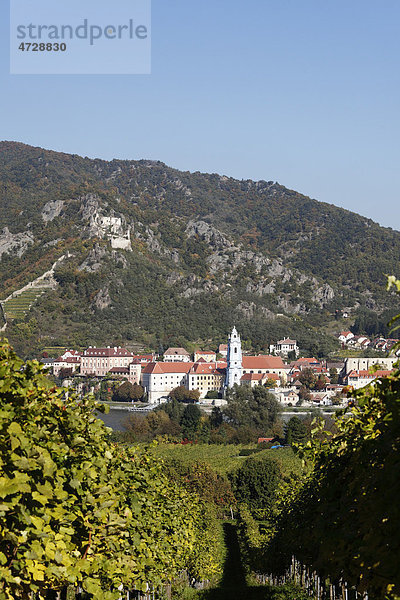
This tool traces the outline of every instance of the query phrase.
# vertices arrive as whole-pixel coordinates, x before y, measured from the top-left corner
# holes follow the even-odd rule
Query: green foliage
[[[232,484],[236,499],[240,503],[244,503],[248,505],[252,512],[261,511],[270,511],[274,503],[278,484],[280,477],[280,471],[277,462],[265,455],[260,458],[249,458],[245,460],[244,464],[231,475]]]
[[[269,590],[270,594],[268,596],[269,600],[309,600],[310,597],[306,590],[305,590],[298,585],[294,583],[288,583],[282,586],[271,586]]]
[[[181,418],[180,424],[182,428],[183,437],[192,440],[196,437],[201,415],[201,411],[197,406],[192,404],[188,404],[185,408]]]
[[[347,409],[346,416],[336,420],[336,433],[320,435],[322,429],[316,426],[313,440],[306,443],[303,455],[315,464],[311,475],[290,492],[291,498],[278,523],[278,532],[270,547],[269,566],[277,572],[289,564],[293,554],[306,565],[335,580],[344,579],[363,590],[367,589],[372,597],[393,598],[400,590],[400,581],[397,567],[400,559],[400,539],[398,502],[392,502],[400,493],[398,474],[400,467],[398,447],[400,443],[400,371],[393,375],[379,380],[366,388],[353,392],[358,406]]]
[[[186,567],[196,578],[210,578],[219,573],[220,564],[213,534],[215,524],[199,498],[189,494],[179,483],[168,478],[161,463],[145,450],[109,446],[107,429],[95,415],[95,410],[103,410],[89,397],[65,396],[63,389],[50,388],[43,374],[43,367],[35,361],[24,364],[7,344],[0,347],[0,571],[0,600],[26,599],[31,592],[37,592],[42,599],[47,589],[58,590],[70,584],[81,585],[95,600],[111,600],[119,598],[118,586],[141,589],[148,583],[158,586]]]
[[[166,403],[155,409],[155,412],[161,410],[167,414],[174,422],[180,423],[185,407],[181,402],[174,398],[172,398],[170,402]]]
[[[218,428],[222,425],[223,421],[223,414],[220,407],[213,407],[210,418],[210,423],[212,428],[214,429]]]
[[[134,442],[142,442],[165,437],[170,438],[180,438],[182,430],[178,422],[174,420],[163,410],[151,411],[147,416],[139,415],[131,415],[126,421],[125,426],[127,433],[122,436],[123,441]]]
[[[388,324],[396,313],[394,308],[390,310],[384,311],[380,314],[365,307],[362,307],[357,310],[356,317],[354,324],[351,328],[351,330],[355,335],[360,334],[365,334],[373,338],[377,336],[389,337],[390,333],[390,327]]]
[[[391,334],[399,332],[400,327],[400,313],[392,318],[389,324],[391,328],[390,332]],[[387,289],[390,290],[394,286],[397,290],[400,295],[400,281],[393,276],[388,276],[388,280]],[[392,351],[397,353],[400,349],[400,340],[392,347]]]
[[[144,394],[144,390],[142,386],[126,381],[121,385],[114,391],[113,398],[114,401],[125,402],[133,401],[137,401],[142,399]]]
[[[169,476],[174,480],[181,480],[187,490],[198,495],[204,501],[219,507],[228,508],[235,505],[236,501],[232,491],[229,479],[224,475],[218,474],[208,463],[196,461],[189,463],[177,459],[166,460],[166,466]]]
[[[301,405],[303,401],[307,401],[307,402],[311,401],[311,395],[309,389],[304,385],[302,385],[299,390],[299,401],[295,404],[300,406],[302,406]]]
[[[232,425],[243,430],[247,429],[252,440],[261,435],[265,435],[269,433],[274,433],[274,428],[277,424],[280,410],[279,404],[274,396],[264,386],[256,386],[252,388],[249,386],[234,386],[234,388],[228,389],[226,397],[227,405],[223,408],[223,412]]]
[[[337,384],[339,380],[339,378],[338,373],[336,368],[332,368],[329,370],[329,374],[330,382],[333,384]]]
[[[298,379],[302,385],[308,389],[313,389],[316,383],[317,378],[311,368],[307,368],[302,370],[298,377]]]
[[[185,386],[181,385],[173,389],[169,394],[169,398],[173,400],[177,400],[178,402],[182,402],[186,403],[191,402],[197,402],[200,396],[200,392],[197,390],[188,390]]]
[[[296,445],[301,443],[305,440],[307,435],[307,431],[306,427],[301,419],[296,416],[291,417],[286,426],[285,430],[286,443],[290,445]]]
[[[217,399],[219,398],[219,394],[218,391],[213,390],[209,390],[206,395],[205,398],[210,399]]]
[[[187,465],[194,463],[206,463],[220,475],[225,475],[239,468],[243,464],[242,451],[247,448],[258,449],[258,445],[215,445],[203,444],[185,445],[169,443],[160,443],[150,450],[155,456],[164,459],[165,461],[176,460]],[[294,453],[291,448],[285,448],[278,451],[274,450],[262,450],[258,456],[268,456],[274,459],[278,463],[282,474],[288,474],[292,472],[301,473],[301,461]]]

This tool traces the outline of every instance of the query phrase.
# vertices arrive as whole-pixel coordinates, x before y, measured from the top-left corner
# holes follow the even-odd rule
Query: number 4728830
[[[51,52],[56,52],[60,51],[62,52],[66,51],[67,47],[65,43],[28,43],[22,42],[19,47],[19,50],[23,51],[44,52],[44,51]]]

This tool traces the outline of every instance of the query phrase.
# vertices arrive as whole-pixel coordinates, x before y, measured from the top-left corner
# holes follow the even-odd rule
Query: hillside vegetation
[[[260,351],[284,335],[296,336],[302,349],[313,354],[327,354],[337,346],[334,338],[320,331],[333,320],[334,310],[349,309],[354,318],[368,311],[393,315],[393,298],[383,293],[383,273],[395,272],[400,260],[400,233],[345,210],[313,200],[271,181],[240,181],[214,174],[181,172],[155,161],[94,160],[4,141],[0,145],[0,221],[4,229],[0,234],[0,298],[4,298],[45,272],[62,254],[66,257],[56,267],[57,288],[42,295],[25,315],[12,313],[7,333],[19,351],[31,354],[46,346],[101,344],[134,344],[157,349],[194,342],[204,346],[224,341],[234,321],[248,346]],[[120,219],[115,227],[103,218]]]

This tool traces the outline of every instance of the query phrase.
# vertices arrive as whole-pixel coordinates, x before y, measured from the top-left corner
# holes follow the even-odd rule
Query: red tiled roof
[[[241,378],[241,380],[246,381],[253,381],[253,380],[257,381],[261,380],[264,376],[266,374],[252,373],[245,373]]]
[[[272,356],[266,355],[261,355],[259,356],[243,356],[242,365],[244,369],[284,369],[285,365],[281,357]]]
[[[62,356],[60,356],[56,358],[54,362],[59,363],[64,363],[79,364],[80,362],[80,357],[75,356],[71,357],[62,358]]]
[[[314,357],[311,357],[309,358],[304,357],[299,359],[293,364],[298,364],[307,363],[311,364],[318,363],[319,365],[320,361]]]
[[[134,361],[136,360],[140,362],[150,362],[154,361],[154,354],[135,354],[134,356],[133,354]]]
[[[211,363],[203,362],[197,361],[199,362],[194,363],[192,368],[190,369],[190,373],[197,374],[214,374],[216,371],[216,363]]]
[[[352,370],[348,375],[349,378],[369,378],[374,379],[378,377],[386,377],[393,373],[393,371],[389,370],[379,370],[373,373],[367,370],[358,370],[360,371]]]
[[[242,376],[241,380],[248,381],[260,381],[264,379],[266,380],[271,379],[275,381],[279,381],[279,377],[277,374],[273,373],[246,373]]]
[[[142,373],[150,374],[179,373],[188,373],[191,368],[193,367],[194,363],[192,362],[154,362],[147,364]]]

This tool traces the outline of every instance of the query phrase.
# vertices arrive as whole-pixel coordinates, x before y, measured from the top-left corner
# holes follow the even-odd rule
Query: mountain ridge
[[[73,154],[57,150],[53,150],[27,144],[23,142],[8,140],[0,140],[0,155],[3,148],[17,147],[24,149],[36,150],[40,152],[50,153],[62,157],[75,157],[86,161],[106,163],[108,164],[117,163],[134,163],[143,164],[151,166],[160,166],[177,173],[183,173],[189,175],[203,175],[209,177],[218,177],[224,179],[242,183],[248,183],[271,186],[277,186],[291,193],[299,195],[313,202],[317,202],[319,205],[343,211],[350,216],[357,216],[378,227],[390,231],[394,231],[400,234],[400,230],[387,226],[382,225],[370,218],[351,210],[337,205],[333,203],[322,201],[287,187],[277,181],[272,180],[268,181],[263,179],[255,180],[248,178],[239,178],[215,172],[182,170],[171,166],[161,160],[144,158],[140,159],[116,158],[109,160],[98,157],[93,158],[73,153]]]
[[[0,298],[12,292],[67,251],[72,255],[56,274],[58,289],[40,298],[30,312],[28,321],[35,321],[31,328],[40,327],[50,313],[58,328],[50,326],[47,337],[39,334],[43,344],[47,341],[94,343],[113,335],[123,342],[133,338],[148,346],[164,345],[171,341],[181,345],[190,341],[218,341],[229,328],[233,316],[242,325],[244,336],[255,349],[263,349],[279,335],[298,335],[305,349],[320,352],[334,348],[333,340],[321,333],[322,343],[311,341],[313,327],[324,331],[324,321],[330,321],[335,310],[372,311],[382,314],[394,309],[394,298],[384,292],[384,273],[395,273],[400,261],[400,232],[379,226],[371,220],[336,206],[308,198],[275,182],[240,180],[218,175],[174,170],[160,161],[141,161],[91,159],[11,142],[0,142],[0,254]],[[14,322],[9,329],[12,337],[24,324]],[[193,336],[188,326],[173,325],[180,320],[192,322]],[[155,300],[164,306],[168,319],[153,305]],[[82,305],[91,316],[92,326],[85,323]]]

